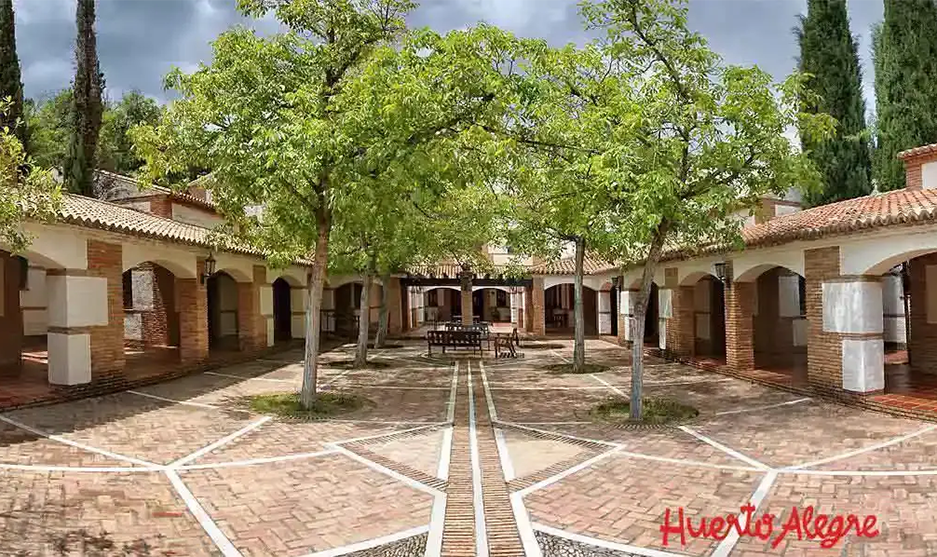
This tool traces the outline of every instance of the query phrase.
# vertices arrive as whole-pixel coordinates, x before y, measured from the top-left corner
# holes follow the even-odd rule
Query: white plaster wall
[[[142,201],[123,202],[117,203],[121,206],[143,212],[150,213],[151,211],[151,204],[149,200],[144,200]]]
[[[275,330],[274,321],[272,317],[268,317],[266,320],[266,324],[267,346],[269,347],[275,345]]]
[[[297,315],[293,314],[291,321],[291,332],[292,338],[296,339],[305,338],[305,315]]]
[[[196,253],[190,251],[179,246],[152,244],[140,244],[126,241],[122,246],[122,271],[136,267],[145,262],[154,262],[169,270],[175,277],[184,279],[196,278]]]
[[[305,289],[301,288],[291,288],[290,293],[290,302],[292,311],[295,312],[305,311],[306,307],[306,302]],[[330,309],[325,307],[326,293],[332,292],[328,290],[323,290],[322,303],[322,309]]]
[[[882,286],[880,282],[832,282],[822,284],[823,330],[827,332],[850,333],[883,333],[882,292]]]
[[[48,313],[46,309],[24,309],[22,313],[23,317],[24,335],[29,336],[38,336],[46,334],[48,327]]]
[[[271,316],[274,314],[273,305],[273,290],[272,286],[259,286],[259,304],[260,314],[264,316]]]
[[[800,292],[799,283],[800,277],[787,275],[778,277],[778,298],[779,317],[797,317],[801,315],[800,310]]]
[[[223,276],[219,276],[217,280],[218,288],[218,303],[217,308],[218,314],[215,318],[219,336],[225,336],[236,335],[238,331],[237,322],[238,299],[236,282],[229,277]]]
[[[937,188],[937,162],[929,162],[922,165],[922,189],[932,189]]]
[[[889,231],[875,236],[860,236],[852,240],[846,239],[840,244],[842,275],[884,275],[896,265],[919,255],[937,251],[937,235],[934,228],[927,227],[911,233],[906,230],[899,233]]]
[[[98,277],[58,276],[51,276],[46,279],[49,294],[48,321],[49,326],[58,327],[73,327],[102,326],[108,324],[107,292],[107,279]]]
[[[48,354],[48,378],[50,383],[60,385],[73,385],[87,383],[91,381],[91,365],[90,334],[79,334],[71,335],[56,333],[49,333],[47,338]]]
[[[574,284],[574,278],[572,275],[566,276],[544,276],[544,290],[562,284]],[[598,291],[608,282],[605,278],[594,276],[583,276],[583,286]]]
[[[793,246],[780,247],[761,250],[747,250],[733,255],[733,280],[737,282],[754,280],[761,274],[775,267],[783,267],[805,277],[804,266],[803,247]]]
[[[882,277],[883,299],[883,313],[888,316],[904,315],[903,289],[900,275],[889,274]]]
[[[323,289],[322,300],[321,305],[321,309],[328,310],[335,310],[335,291],[330,288],[328,289]],[[304,300],[303,305],[304,311],[307,306]],[[305,296],[303,299],[305,300]]]
[[[808,329],[809,321],[805,318],[797,318],[792,321],[793,339],[793,346],[798,347],[802,347],[807,346]]]
[[[48,296],[46,282],[46,272],[43,268],[30,267],[28,271],[27,290],[20,291],[20,304],[22,312],[24,335],[29,336],[42,335],[46,333],[48,325]]]
[[[666,335],[668,319],[660,318],[658,326],[659,348],[663,350],[667,348],[666,342],[667,334]]]
[[[782,205],[778,204],[780,205],[775,205],[775,216],[779,216],[788,214],[792,214],[803,210],[799,207],[786,205]]]
[[[207,228],[212,228],[224,221],[221,217],[196,209],[175,203],[172,203],[172,220]]]
[[[45,225],[28,225],[23,227],[33,236],[27,256],[31,262],[48,268],[53,267],[75,269],[87,269],[87,239],[78,232],[70,228]]]
[[[611,334],[611,292],[607,291],[601,291],[597,293],[598,315],[598,324],[599,334],[604,335]]]
[[[902,343],[900,344],[906,343],[906,321],[904,316],[898,317],[884,317],[884,338],[885,342]]]
[[[884,389],[884,342],[880,339],[843,339],[842,343],[843,363],[843,389],[855,392],[866,392]]]

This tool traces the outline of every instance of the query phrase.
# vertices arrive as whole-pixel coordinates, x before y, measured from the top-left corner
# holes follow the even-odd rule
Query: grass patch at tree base
[[[294,419],[322,419],[346,414],[369,406],[373,406],[373,402],[359,395],[340,391],[336,392],[320,392],[316,394],[313,404],[308,410],[301,407],[299,393],[280,393],[256,395],[245,397],[245,403],[252,410],[259,413]]]
[[[361,367],[360,369],[386,369],[398,366],[396,362],[379,361],[369,358],[366,365]],[[354,367],[354,359],[346,359],[329,362],[322,362],[321,365],[325,367],[344,369],[350,369]]]
[[[383,346],[377,347],[372,343],[368,343],[368,349],[390,350],[399,349],[405,348],[403,344],[391,343],[385,343]]]
[[[603,365],[590,363],[585,364],[576,372],[572,363],[563,363],[561,364],[553,364],[545,366],[545,368],[549,373],[558,375],[565,374],[590,374],[606,372],[611,367]]]
[[[625,424],[665,425],[690,421],[697,417],[700,413],[697,409],[669,398],[643,398],[642,420],[636,422],[630,418],[630,400],[623,398],[613,398],[596,405],[590,412],[590,416],[593,420],[598,421]]]

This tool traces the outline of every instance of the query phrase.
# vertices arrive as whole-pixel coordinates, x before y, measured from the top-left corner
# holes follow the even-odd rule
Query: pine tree
[[[871,192],[871,164],[869,148],[865,135],[865,104],[862,96],[861,75],[856,38],[851,35],[845,0],[809,0],[807,15],[801,17],[800,26],[795,29],[800,48],[800,70],[812,76],[808,88],[811,98],[807,99],[809,111],[829,114],[838,120],[835,136],[818,144],[802,135],[802,145],[820,169],[824,178],[824,188],[805,199],[813,206],[866,195]]]
[[[94,175],[97,145],[102,122],[104,105],[103,100],[104,81],[100,69],[96,49],[96,40],[94,27],[95,15],[95,0],[78,0],[76,17],[77,29],[77,41],[76,52],[77,66],[73,89],[73,97],[70,120],[71,136],[63,172],[69,190],[83,195],[94,196]]]
[[[895,156],[902,150],[937,142],[937,49],[937,6],[933,0],[884,0],[884,22],[873,30],[873,57],[876,74],[875,81],[877,121],[877,145],[874,161],[873,174],[882,192],[905,187],[904,165]]]
[[[0,127],[6,127],[15,131],[15,135],[22,145],[26,146],[27,137],[23,106],[23,87],[21,79],[21,71],[16,49],[14,13],[12,0],[0,0],[0,100],[10,98],[11,104],[6,112],[0,116]]]

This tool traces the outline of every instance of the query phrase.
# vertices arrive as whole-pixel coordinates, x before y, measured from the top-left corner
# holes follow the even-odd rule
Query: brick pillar
[[[266,267],[254,265],[253,270],[253,280],[249,283],[237,283],[238,295],[238,323],[239,351],[254,351],[264,349],[267,345],[268,318],[263,311],[267,310],[270,316],[272,327],[272,289],[266,281]],[[263,293],[269,289],[269,304],[262,303]],[[266,305],[270,307],[262,307]]]
[[[746,371],[754,368],[754,315],[756,282],[729,282],[725,288],[726,363],[729,369],[736,371]],[[732,264],[727,262],[726,269],[727,278],[732,276]]]
[[[468,325],[473,324],[472,283],[471,274],[465,272],[461,279],[461,287],[460,291],[461,295],[461,301],[462,323]]]
[[[20,292],[19,288],[21,267],[20,260],[4,252],[0,252],[0,332],[0,366],[6,370],[19,369],[21,362],[21,355],[24,331],[22,311],[20,305]]]
[[[534,336],[545,336],[546,327],[545,324],[545,298],[544,279],[541,277],[534,277],[533,282],[531,296],[531,310],[532,322],[531,331]]]
[[[659,289],[659,307],[661,348],[682,357],[692,357],[695,353],[695,335],[694,286],[680,286],[678,280],[678,270],[674,268],[666,268],[664,272],[665,278],[663,287]]]
[[[87,245],[88,267],[87,276],[106,279],[106,297],[107,317],[106,324],[92,327],[90,331],[92,376],[95,379],[122,371],[125,365],[124,342],[124,320],[122,266],[122,245],[89,240]]]
[[[844,390],[862,393],[876,392],[884,389],[884,357],[882,283],[879,276],[841,276],[839,246],[805,251],[806,299],[808,326],[808,380],[810,384],[825,390]]]
[[[937,254],[930,254],[910,260],[910,329],[907,343],[911,370],[915,375],[924,374],[937,374],[937,310],[930,308],[929,299],[937,296]]]
[[[388,314],[388,335],[398,335],[404,330],[405,324],[405,316],[408,309],[404,309],[404,299],[399,278],[390,278],[385,292],[387,297],[386,302]]]
[[[175,284],[177,303],[179,309],[180,351],[180,361],[184,364],[194,364],[206,360],[209,354],[207,291],[206,286],[202,284],[200,278],[190,279],[183,279],[177,278]],[[205,271],[204,259],[197,259],[197,276],[201,277]]]

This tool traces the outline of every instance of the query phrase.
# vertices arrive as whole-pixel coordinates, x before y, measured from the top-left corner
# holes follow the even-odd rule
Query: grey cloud
[[[234,10],[235,0],[99,0],[98,14],[99,52],[109,97],[116,98],[129,89],[138,89],[160,100],[170,99],[173,93],[163,91],[162,78],[173,65],[190,70],[211,59],[210,41],[228,27],[243,22],[265,34],[279,29],[275,20],[246,21]],[[757,64],[780,80],[796,67],[797,48],[792,31],[798,14],[805,10],[805,0],[690,0],[690,23],[729,64]],[[412,26],[429,26],[441,32],[470,26],[481,21],[505,28],[520,36],[545,38],[553,45],[586,42],[589,38],[579,18],[576,0],[427,0],[409,17]],[[40,96],[68,86],[73,74],[74,22],[75,0],[16,0],[18,45],[27,96]],[[882,0],[854,0],[849,5],[854,35],[859,35],[867,99],[873,98],[870,46],[870,26],[882,17]]]

